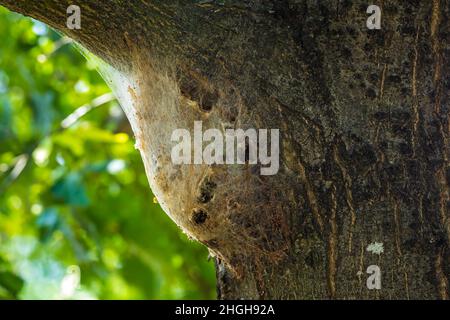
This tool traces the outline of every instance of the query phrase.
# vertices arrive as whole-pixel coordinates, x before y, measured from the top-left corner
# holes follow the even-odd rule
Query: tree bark
[[[450,270],[449,170],[450,2],[442,0],[422,1],[377,1],[382,10],[382,30],[367,30],[367,2],[346,0],[311,1],[307,0],[195,1],[157,0],[111,1],[76,1],[81,10],[82,30],[66,29],[66,10],[72,1],[58,0],[0,0],[8,8],[40,20],[73,38],[115,68],[112,83],[130,119],[152,188],[166,212],[190,236],[205,244],[216,257],[219,298],[286,299],[448,299]],[[273,176],[260,176],[257,166],[196,165],[175,167],[170,160],[172,130],[179,128],[192,128],[195,120],[202,120],[205,128],[279,128],[281,133],[280,172]],[[366,268],[376,264],[381,270],[381,290],[368,290]],[[199,210],[205,219],[194,219]]]

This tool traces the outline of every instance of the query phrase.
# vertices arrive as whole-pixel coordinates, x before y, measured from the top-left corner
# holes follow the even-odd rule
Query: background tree
[[[398,2],[382,1],[382,30],[368,30],[366,24],[368,3],[361,1],[213,1],[78,1],[82,14],[82,30],[67,30],[66,10],[71,1],[33,1],[1,0],[7,7],[39,19],[75,39],[114,68],[104,71],[118,95],[132,125],[153,190],[167,213],[189,235],[207,245],[217,257],[219,297],[227,298],[448,298],[449,256],[448,123],[449,81],[449,2],[440,0]],[[192,128],[194,120],[203,120],[205,128],[281,128],[281,170],[276,176],[261,177],[254,166],[173,166],[170,160],[170,133],[176,128]],[[367,290],[365,270],[370,265],[378,265],[382,272],[382,290]]]

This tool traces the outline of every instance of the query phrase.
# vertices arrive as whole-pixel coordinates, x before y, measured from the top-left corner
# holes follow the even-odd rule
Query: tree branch
[[[123,1],[119,2],[110,0],[100,1],[79,0],[75,3],[81,8],[81,20],[82,22],[80,30],[71,30],[66,25],[68,16],[67,9],[75,1],[65,0],[0,0],[0,4],[11,10],[30,17],[34,18],[43,22],[78,42],[90,51],[116,67],[121,68],[129,64],[129,49],[126,38],[129,33],[127,20],[131,14],[136,13],[132,8],[136,5]]]
[[[184,65],[192,65],[208,73],[207,69],[215,69],[220,63],[208,61],[210,56],[216,56],[218,52],[223,50],[225,54],[247,40],[240,35],[252,34],[255,39],[261,38],[260,31],[261,24],[272,24],[276,20],[273,13],[274,1],[252,1],[244,4],[240,1],[227,1],[226,4],[217,1],[181,0],[140,0],[126,1],[104,0],[100,1],[82,0],[48,0],[0,0],[0,4],[11,10],[39,20],[45,23],[73,39],[93,53],[120,70],[129,69],[131,62],[130,57],[137,47],[140,52],[148,51],[155,55],[178,57],[177,60],[184,60]],[[81,8],[81,30],[70,30],[66,25],[68,16],[67,9],[73,3]],[[275,27],[280,27],[278,21],[274,27],[274,35],[264,35],[270,38],[276,35]],[[249,42],[248,49],[253,46]]]

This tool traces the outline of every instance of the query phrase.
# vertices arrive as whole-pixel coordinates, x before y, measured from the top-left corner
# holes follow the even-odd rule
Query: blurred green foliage
[[[162,211],[151,193],[139,154],[135,149],[128,122],[93,65],[87,62],[70,42],[42,24],[0,8],[0,285],[0,298],[25,299],[58,299],[62,298],[87,299],[206,299],[215,297],[215,278],[212,262],[208,262],[206,249],[186,238]],[[64,292],[64,279],[68,280],[68,266],[79,266],[81,285],[72,292]]]

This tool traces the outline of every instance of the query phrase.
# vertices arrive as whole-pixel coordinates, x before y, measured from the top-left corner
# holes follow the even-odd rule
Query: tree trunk
[[[216,257],[219,298],[288,299],[448,299],[450,269],[449,170],[450,2],[445,0],[415,1],[376,1],[382,10],[382,30],[369,30],[366,26],[368,4],[364,1],[254,0],[193,0],[76,1],[81,9],[81,31],[66,28],[67,8],[73,1],[53,0],[0,0],[7,7],[45,22],[71,37],[115,68],[107,73],[132,125],[152,188],[166,212],[190,236],[205,244]],[[203,120],[203,128],[280,128],[280,171],[274,176],[261,176],[257,165],[175,165],[171,163],[172,131],[178,128],[192,129],[196,120]],[[370,290],[365,282],[370,276],[366,271],[373,264],[381,270],[381,289]]]

